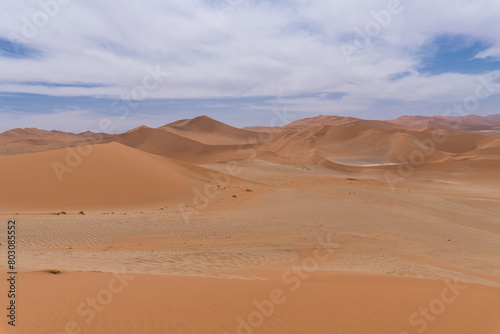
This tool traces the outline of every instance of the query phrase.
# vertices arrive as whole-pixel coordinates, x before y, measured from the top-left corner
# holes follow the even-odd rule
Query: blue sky
[[[23,1],[3,0],[0,16],[0,131],[18,127],[34,127],[72,131],[98,130],[102,119],[112,119],[114,132],[121,132],[143,124],[155,127],[179,119],[207,115],[236,126],[268,125],[277,113],[286,113],[289,120],[323,114],[350,116],[371,119],[389,119],[408,114],[446,115],[454,105],[472,101],[478,92],[488,92],[464,113],[484,115],[500,113],[500,3],[494,0],[474,1],[354,1],[294,0],[287,1],[213,0],[173,1],[163,2],[155,0],[114,2],[110,0],[29,0]]]
[[[421,66],[418,68],[419,72],[425,73],[429,75],[436,75],[450,72],[454,73],[473,74],[481,74],[500,69],[500,59],[493,57],[480,58],[475,57],[483,52],[490,49],[492,45],[485,41],[473,38],[466,35],[443,35],[437,37],[430,43],[422,47],[422,53]]]

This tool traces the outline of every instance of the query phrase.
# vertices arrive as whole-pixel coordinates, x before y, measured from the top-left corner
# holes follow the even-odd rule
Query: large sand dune
[[[161,127],[159,128],[206,144],[219,145],[224,145],[231,144],[235,145],[244,144],[252,144],[257,142],[259,134],[248,130],[236,128],[215,120],[207,116],[201,116],[191,119],[180,120]]]
[[[179,202],[187,199],[193,186],[203,184],[208,178],[208,171],[196,166],[192,166],[147,153],[116,143],[87,146],[72,150],[60,150],[4,157],[0,157],[0,188],[9,190],[1,193],[0,210],[5,212],[34,211],[89,210],[102,208],[111,209],[115,208],[160,206],[173,202]],[[73,152],[70,156],[68,152]]]
[[[139,149],[147,152],[172,158],[192,163],[209,163],[225,161],[229,161],[235,159],[242,159],[246,154],[246,145],[210,145],[188,138],[190,136],[185,136],[158,129],[154,129],[143,126],[132,130],[123,134],[111,136],[105,139],[105,142],[111,142],[115,141],[131,147]]]
[[[444,162],[450,160],[476,159],[498,160],[499,135],[460,134],[443,130],[431,129],[427,131],[418,131],[407,129],[385,129],[369,127],[362,125],[347,125],[343,126],[323,125],[295,131],[287,131],[276,133],[274,140],[260,147],[258,157],[264,160],[299,166],[314,165],[325,159],[335,163],[357,166],[364,166],[400,164],[415,160],[418,156],[418,163],[414,167],[425,169],[424,164]]]

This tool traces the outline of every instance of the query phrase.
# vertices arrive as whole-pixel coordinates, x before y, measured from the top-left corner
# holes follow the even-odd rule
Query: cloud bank
[[[281,1],[239,0],[147,1],[73,0],[3,0],[0,16],[0,92],[12,94],[37,94],[58,97],[87,97],[136,100],[209,99],[260,97],[299,112],[348,114],[354,112],[377,112],[384,118],[383,105],[399,104],[403,110],[422,103],[435,112],[445,103],[457,102],[474,93],[479,77],[486,77],[495,88],[494,96],[500,94],[500,34],[500,2],[493,0],[480,1],[347,1],[299,0]],[[152,89],[142,89],[155,78],[147,78],[150,69],[156,69],[164,80]],[[452,61],[457,67],[447,67]],[[323,98],[334,94],[336,98]]]

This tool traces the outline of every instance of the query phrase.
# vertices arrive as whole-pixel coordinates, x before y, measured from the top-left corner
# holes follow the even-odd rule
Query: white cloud
[[[374,20],[373,12],[388,11],[388,1],[347,1],[301,0],[268,2],[244,0],[143,1],[73,0],[61,5],[57,0],[28,0],[21,2],[14,0],[3,0],[0,16],[0,36],[6,37],[13,33],[22,36],[23,29],[33,35],[23,37],[31,46],[43,51],[43,56],[31,59],[2,58],[0,62],[0,92],[27,92],[60,96],[119,96],[142,84],[148,66],[159,65],[171,74],[157,89],[147,92],[150,98],[182,98],[260,96],[281,96],[326,92],[340,92],[347,95],[341,101],[315,102],[316,108],[341,112],[366,108],[375,101],[387,99],[410,102],[421,101],[453,101],[464,97],[474,90],[477,78],[473,75],[460,74],[424,75],[416,71],[421,59],[420,48],[442,34],[468,35],[493,45],[475,58],[500,57],[500,3],[495,0],[486,0],[482,2],[442,0],[401,1],[401,13],[390,17],[390,23],[371,39],[371,43],[354,54],[349,64],[338,46],[354,37],[356,28],[363,30]],[[53,5],[54,15],[44,25],[30,31],[27,23],[43,17],[41,3]],[[39,82],[99,84],[104,87],[50,87],[22,84],[18,82]],[[408,71],[413,74],[396,81],[389,78]],[[305,110],[311,101],[302,99],[301,110]]]
[[[492,58],[498,60],[500,60],[500,47],[492,47],[477,54],[474,58],[475,59],[483,59]]]

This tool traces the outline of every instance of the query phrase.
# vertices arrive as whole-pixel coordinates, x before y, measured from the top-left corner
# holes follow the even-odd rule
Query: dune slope
[[[29,211],[38,210],[44,211],[57,210],[84,210],[105,208],[138,207],[153,207],[170,202],[179,202],[193,195],[189,192],[195,184],[203,184],[208,177],[208,171],[200,167],[174,161],[167,158],[149,154],[117,143],[81,147],[72,151],[66,150],[59,150],[5,157],[0,157],[0,188],[10,190],[0,193],[0,210],[4,212]],[[73,152],[72,156],[67,154]]]
[[[125,133],[109,137],[105,141],[110,142],[115,141],[128,146],[139,149],[146,152],[163,156],[191,163],[201,164],[241,159],[247,157],[246,146],[234,145],[208,145],[180,135],[158,129],[154,129],[143,126]]]

